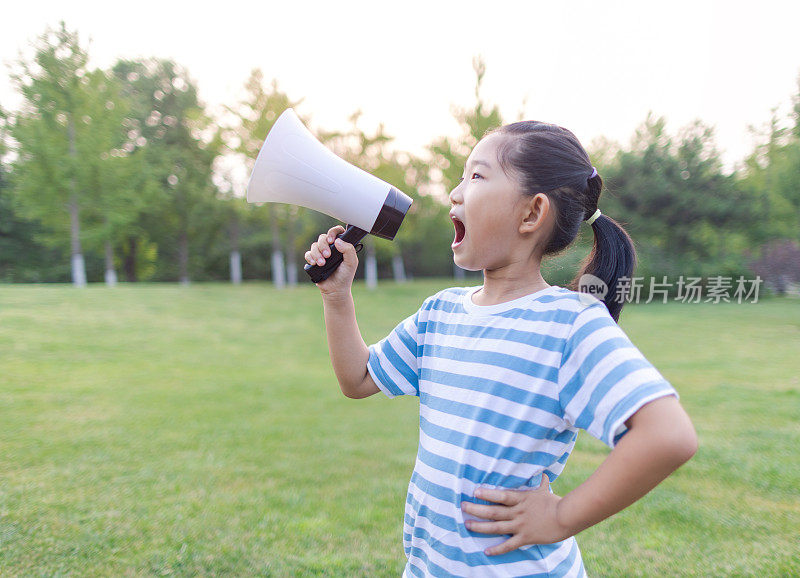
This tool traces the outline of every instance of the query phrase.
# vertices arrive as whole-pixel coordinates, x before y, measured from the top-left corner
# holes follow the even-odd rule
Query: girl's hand
[[[334,296],[348,294],[354,278],[358,263],[355,249],[353,245],[335,237],[346,230],[340,225],[333,227],[325,234],[321,234],[316,242],[311,245],[310,250],[305,253],[305,260],[312,265],[324,265],[326,260],[331,254],[330,245],[335,242],[335,246],[343,255],[343,261],[330,277],[316,284],[323,295]]]
[[[496,534],[512,534],[510,539],[485,551],[486,555],[495,555],[507,553],[522,546],[533,544],[549,544],[563,540],[574,534],[558,520],[558,505],[562,498],[550,492],[550,480],[544,472],[540,486],[534,490],[506,490],[476,489],[475,498],[502,504],[497,506],[481,505],[469,502],[462,502],[462,510],[466,513],[492,521],[482,522],[467,520],[466,527],[473,532]]]

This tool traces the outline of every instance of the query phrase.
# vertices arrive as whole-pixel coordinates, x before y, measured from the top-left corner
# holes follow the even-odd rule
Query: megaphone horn
[[[303,124],[291,108],[282,113],[269,132],[257,157],[247,188],[247,202],[279,202],[302,206],[327,214],[348,224],[346,231],[338,237],[354,245],[369,233],[392,241],[412,203],[412,199],[391,185],[341,159],[319,142]],[[323,266],[306,264],[305,270],[316,284],[329,277],[342,261],[342,254],[332,245],[331,255]]]

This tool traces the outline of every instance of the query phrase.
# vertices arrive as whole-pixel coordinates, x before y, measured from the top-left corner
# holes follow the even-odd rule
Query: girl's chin
[[[481,267],[477,267],[467,262],[462,258],[455,254],[453,260],[455,265],[464,270],[469,271],[481,271],[482,269]]]

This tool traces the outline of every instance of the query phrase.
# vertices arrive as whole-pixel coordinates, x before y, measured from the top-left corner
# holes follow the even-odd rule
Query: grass
[[[164,285],[74,288],[63,286],[1,286],[0,295],[0,576],[166,575],[398,576],[402,569],[401,524],[405,492],[417,445],[417,400],[347,400],[339,392],[328,358],[319,294],[312,285],[278,292],[265,284],[168,286]],[[656,304],[627,306],[621,325],[648,358],[675,385],[698,430],[701,447],[696,457],[640,502],[579,536],[587,571],[594,576],[711,575],[799,575],[800,481],[800,301],[770,299],[754,304]],[[430,280],[399,286],[384,284],[376,292],[355,288],[358,317],[366,342],[375,342],[449,280]],[[554,491],[562,494],[581,483],[608,454],[604,446],[584,433]]]

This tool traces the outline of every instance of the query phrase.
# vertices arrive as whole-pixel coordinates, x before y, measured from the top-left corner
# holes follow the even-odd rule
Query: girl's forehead
[[[480,160],[490,164],[491,166],[496,167],[498,163],[498,149],[504,138],[502,134],[494,133],[484,137],[476,144],[468,158],[468,162],[473,161]]]

